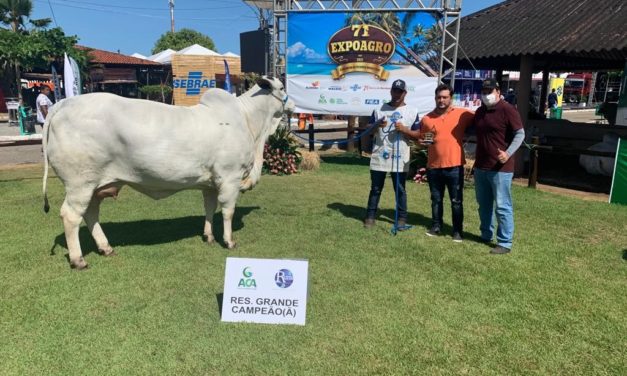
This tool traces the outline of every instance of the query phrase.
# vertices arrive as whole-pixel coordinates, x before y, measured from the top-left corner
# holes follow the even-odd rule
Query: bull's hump
[[[203,95],[200,100],[200,104],[213,107],[214,106],[229,106],[229,108],[236,105],[237,101],[235,96],[222,89],[213,88],[206,91]]]

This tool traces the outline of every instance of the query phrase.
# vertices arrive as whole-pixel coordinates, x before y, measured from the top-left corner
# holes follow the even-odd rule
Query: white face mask
[[[489,94],[487,95],[483,94],[481,95],[482,101],[487,107],[491,107],[495,105],[497,102],[497,98],[495,94]]]

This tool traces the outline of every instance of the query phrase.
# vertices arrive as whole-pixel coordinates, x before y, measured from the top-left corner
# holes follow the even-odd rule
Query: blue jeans
[[[463,196],[464,170],[463,166],[455,166],[457,167],[428,169],[427,175],[431,196],[432,218],[432,228],[441,230],[443,225],[443,201],[445,188],[448,190],[452,211],[453,233],[458,233],[461,235],[463,227]]]
[[[491,171],[479,169],[475,169],[474,173],[476,198],[479,206],[479,210],[481,238],[488,241],[493,240],[494,230],[494,213],[496,208],[496,218],[498,225],[496,236],[497,244],[500,246],[511,249],[513,240],[514,228],[513,207],[512,202],[511,189],[513,173]]]
[[[384,186],[385,178],[388,172],[370,170],[371,178],[371,188],[368,201],[367,212],[366,218],[375,218],[380,198]],[[406,177],[407,173],[403,172],[398,173],[392,172],[391,175],[393,187],[397,198],[398,220],[407,220],[407,199],[405,185]],[[397,175],[398,177],[398,185],[399,190],[397,193]]]

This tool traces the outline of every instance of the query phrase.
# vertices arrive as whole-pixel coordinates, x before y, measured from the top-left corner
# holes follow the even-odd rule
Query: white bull
[[[66,99],[53,108],[45,122],[43,139],[45,170],[43,179],[44,209],[49,210],[46,186],[49,162],[65,186],[66,196],[60,210],[65,232],[71,267],[81,269],[87,267],[79,241],[79,226],[84,219],[96,243],[100,253],[107,256],[115,254],[99,223],[99,206],[104,197],[116,197],[122,186],[127,185],[155,199],[163,198],[185,189],[202,190],[206,215],[204,233],[208,243],[213,242],[212,218],[219,201],[222,209],[224,224],[224,242],[229,249],[235,246],[232,236],[232,219],[239,192],[253,187],[260,179],[265,141],[276,129],[284,112],[292,112],[295,104],[288,98],[279,79],[264,77],[251,89],[237,98],[220,89],[210,89],[202,97],[198,105],[190,107],[171,106],[145,100],[128,99],[106,93],[88,94]]]

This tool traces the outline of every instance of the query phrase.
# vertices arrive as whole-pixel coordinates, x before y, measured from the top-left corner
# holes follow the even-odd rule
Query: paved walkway
[[[30,164],[43,163],[42,145],[23,145],[21,146],[12,146],[0,147],[0,169],[15,166]],[[19,127],[13,124],[9,125],[5,118],[0,121],[0,136],[19,136],[20,134]],[[36,132],[41,135],[41,127],[37,126]]]

